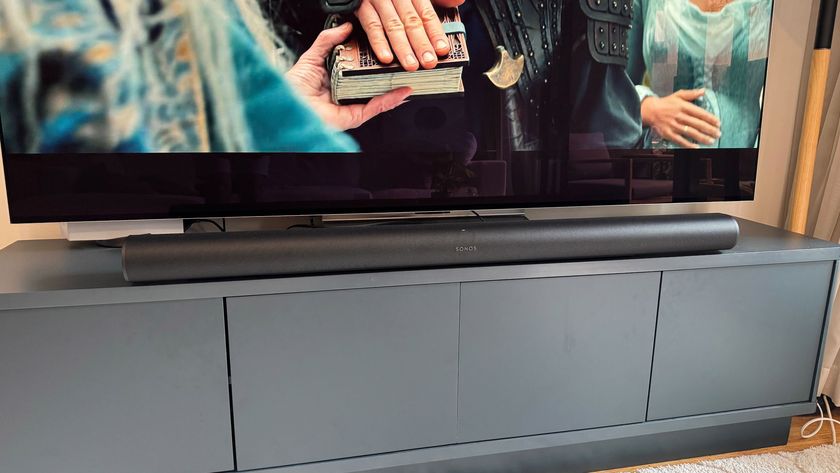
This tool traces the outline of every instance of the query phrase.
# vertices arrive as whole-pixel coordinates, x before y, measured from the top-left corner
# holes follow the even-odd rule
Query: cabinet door
[[[667,272],[663,276],[661,301],[651,388],[649,419],[659,419],[808,401],[811,397],[832,274],[833,262],[777,265]]]
[[[228,312],[233,398],[238,466],[244,470],[347,457],[452,443],[456,433],[458,314],[458,285],[434,285],[240,298],[228,300]]]
[[[223,305],[222,300],[152,303],[0,312],[0,471],[19,473],[153,473],[204,473],[233,470],[233,461]]]
[[[653,345],[660,273],[640,274],[472,283],[462,285],[459,399],[459,441],[471,441],[565,431],[644,421]]]

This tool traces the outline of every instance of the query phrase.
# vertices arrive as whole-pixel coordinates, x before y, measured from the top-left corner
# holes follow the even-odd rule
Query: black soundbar
[[[718,214],[693,215],[528,221],[480,221],[476,222],[361,226],[261,232],[212,233],[152,236],[133,236],[126,239],[122,250],[124,277],[129,282],[154,282],[310,274],[552,261],[699,253],[730,249],[736,245],[740,228],[734,217]]]

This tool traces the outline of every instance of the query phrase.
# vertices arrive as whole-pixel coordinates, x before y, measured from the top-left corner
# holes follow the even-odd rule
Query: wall
[[[776,0],[767,87],[765,95],[766,107],[760,154],[756,202],[734,203],[661,205],[535,210],[528,213],[535,218],[553,218],[585,216],[630,215],[696,212],[722,212],[776,226],[783,224],[793,159],[798,140],[796,139],[804,87],[802,77],[809,63],[817,1],[809,2],[801,0]],[[56,225],[9,226],[3,179],[0,171],[0,248],[19,239],[50,238],[58,236],[58,229]]]
[[[832,84],[835,84],[840,76],[840,58],[836,53],[832,58],[828,82],[830,88]],[[834,42],[840,46],[840,9],[838,9],[837,20],[835,23],[834,36],[835,40]],[[827,113],[829,107],[832,95],[830,89],[826,97],[824,106]],[[836,50],[839,48],[832,48]]]

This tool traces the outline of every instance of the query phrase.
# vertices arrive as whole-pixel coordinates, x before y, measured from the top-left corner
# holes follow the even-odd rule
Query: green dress
[[[650,96],[664,97],[680,90],[705,89],[707,94],[694,103],[720,118],[722,136],[711,148],[748,148],[757,146],[761,123],[762,105],[766,75],[772,0],[734,0],[718,12],[711,13],[702,11],[689,0],[636,0],[634,22],[629,45],[630,64],[628,70],[642,100]],[[646,130],[645,147],[677,146],[663,141],[650,130]]]

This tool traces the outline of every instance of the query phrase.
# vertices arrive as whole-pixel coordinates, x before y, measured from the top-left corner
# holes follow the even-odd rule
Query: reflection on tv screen
[[[323,8],[328,0],[3,0],[0,5],[0,125],[13,218],[21,221],[325,211],[362,211],[736,200],[753,198],[773,1],[764,0],[358,0],[341,9]]]

